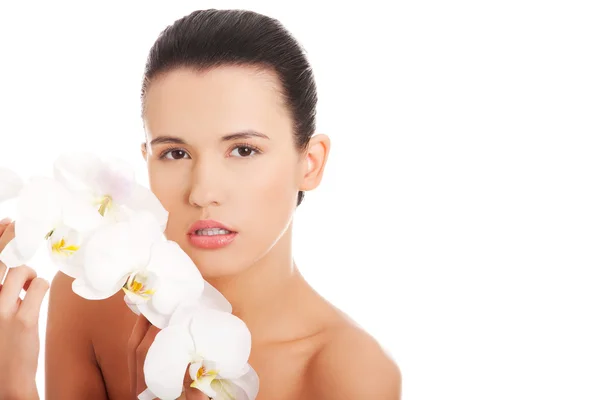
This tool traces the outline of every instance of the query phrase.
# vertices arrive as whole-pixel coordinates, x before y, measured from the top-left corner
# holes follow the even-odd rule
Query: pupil
[[[183,151],[179,150],[176,150],[173,155],[174,159],[180,159],[184,157],[184,155]]]
[[[251,153],[251,149],[247,147],[241,147],[240,150],[240,155],[244,156],[245,155],[250,155]]]

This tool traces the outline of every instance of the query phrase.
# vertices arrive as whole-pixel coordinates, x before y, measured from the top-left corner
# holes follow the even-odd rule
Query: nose
[[[219,172],[220,167],[218,163],[205,161],[197,161],[192,172],[192,180],[188,200],[192,206],[206,208],[210,206],[216,206],[221,204],[223,200],[223,187],[224,179],[223,174]]]

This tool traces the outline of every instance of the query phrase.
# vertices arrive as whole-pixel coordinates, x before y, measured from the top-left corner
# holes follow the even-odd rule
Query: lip
[[[222,248],[232,243],[237,236],[237,232],[225,225],[217,221],[211,220],[200,220],[192,224],[188,231],[188,237],[191,244],[195,247],[203,249],[217,249]],[[203,236],[195,235],[195,231],[205,229],[209,229],[214,228],[225,229],[231,232],[230,234],[223,235]]]
[[[216,228],[228,230],[228,231],[237,233],[233,229],[226,225],[220,222],[212,220],[198,220],[190,226],[188,231],[188,235],[192,235],[198,230]]]

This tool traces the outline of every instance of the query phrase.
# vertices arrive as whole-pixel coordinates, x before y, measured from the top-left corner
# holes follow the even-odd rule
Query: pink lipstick
[[[211,220],[199,220],[190,226],[188,232],[188,236],[191,244],[197,248],[206,249],[218,249],[226,246],[233,242],[237,235],[237,233],[227,226],[219,222]]]

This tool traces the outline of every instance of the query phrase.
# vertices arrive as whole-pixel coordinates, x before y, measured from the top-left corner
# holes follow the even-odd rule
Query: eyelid
[[[176,161],[176,159],[167,159],[166,156],[168,154],[171,152],[176,151],[181,151],[187,154],[188,157],[191,158],[189,152],[184,149],[180,147],[170,147],[166,149],[165,149],[160,153],[159,158],[160,159],[166,159],[172,161]]]
[[[255,156],[263,153],[263,151],[257,147],[249,143],[237,143],[228,150],[229,155],[233,150],[246,147],[252,150],[255,154],[250,156],[244,157],[234,157],[237,158],[251,158]],[[166,156],[170,153],[174,151],[182,151],[188,156],[188,160],[191,156],[188,151],[180,147],[169,147],[160,152],[159,159],[165,159],[173,161],[176,161],[176,159],[167,159]]]
[[[250,156],[244,157],[234,157],[237,158],[251,158],[255,156],[263,153],[263,151],[257,147],[249,143],[238,143],[234,145],[233,145],[228,152],[230,155],[232,151],[238,148],[242,148],[246,147],[250,149],[255,152],[255,154]]]

